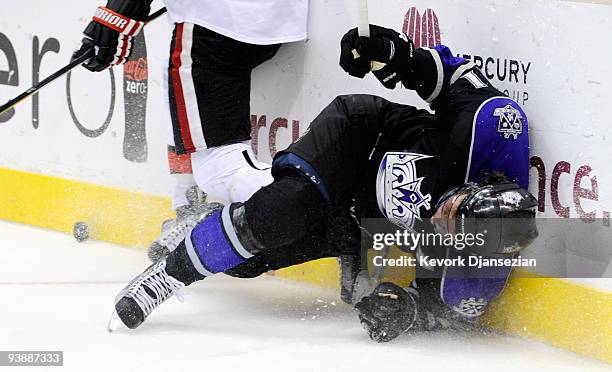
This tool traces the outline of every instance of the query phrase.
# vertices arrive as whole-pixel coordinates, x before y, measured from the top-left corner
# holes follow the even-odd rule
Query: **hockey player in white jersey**
[[[273,57],[283,43],[304,40],[307,36],[308,0],[165,0],[169,18],[174,28],[164,86],[165,98],[170,114],[173,129],[168,148],[170,171],[173,176],[173,207],[177,212],[177,219],[164,224],[161,235],[151,246],[149,256],[155,262],[173,249],[172,236],[182,233],[196,225],[195,216],[200,214],[200,207],[203,203],[202,197],[188,198],[188,195],[202,195],[193,191],[196,187],[215,198],[231,202],[245,201],[260,188],[273,182],[269,165],[257,161],[251,149],[250,101],[251,71],[257,66]],[[141,29],[150,10],[153,0],[109,0],[106,6],[100,6],[84,32],[83,49],[95,48],[96,55],[83,65],[91,71],[98,71],[127,62],[131,53],[133,39]]]

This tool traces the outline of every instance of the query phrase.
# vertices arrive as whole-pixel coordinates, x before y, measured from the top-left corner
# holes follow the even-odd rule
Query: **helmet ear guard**
[[[538,235],[535,220],[537,201],[535,197],[515,183],[507,182],[503,183],[475,187],[474,183],[469,185],[471,192],[461,203],[457,210],[455,225],[457,233],[484,234],[484,245],[473,245],[469,248],[474,253],[492,257],[501,257],[514,255],[529,245]]]

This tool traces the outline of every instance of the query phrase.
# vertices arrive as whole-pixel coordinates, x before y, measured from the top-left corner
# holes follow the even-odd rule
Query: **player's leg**
[[[250,77],[252,69],[274,55],[280,45],[253,45],[239,42],[193,24],[185,23],[175,25],[171,47],[169,65],[165,72],[166,103],[172,123],[168,155],[172,180],[173,207],[177,213],[177,218],[164,224],[160,235],[152,244],[149,250],[149,256],[154,263],[174,249],[187,231],[195,226],[208,192],[215,199],[229,201],[244,201],[261,187],[272,182],[269,165],[257,161],[250,147]]]
[[[365,95],[339,96],[323,110],[311,124],[307,133],[298,141],[276,156],[273,165],[273,173],[277,181],[271,185],[260,190],[236,210],[234,225],[245,238],[243,242],[248,250],[270,258],[268,262],[274,261],[272,257],[280,257],[286,250],[292,258],[285,260],[277,260],[275,268],[285,267],[291,262],[306,258],[336,257],[342,255],[358,255],[360,232],[354,213],[354,199],[363,178],[363,169],[367,166],[368,155],[384,124],[385,113],[391,103],[379,97]],[[324,237],[316,242],[316,249],[297,243],[315,237]],[[282,182],[291,185],[284,189],[279,187]]]
[[[305,175],[314,182],[328,202],[333,206],[347,205],[353,202],[354,194],[364,179],[364,172],[369,163],[369,158],[385,126],[385,114],[395,105],[380,97],[368,95],[348,95],[335,98],[311,123],[307,133],[285,150],[278,152],[275,157],[272,170],[273,175],[286,169],[293,169]]]
[[[119,320],[130,328],[137,328],[152,310],[182,288],[212,275],[223,272],[240,277],[255,277],[265,270],[285,267],[324,257],[353,254],[359,249],[358,239],[359,231],[356,222],[346,215],[330,214],[330,209],[317,188],[311,181],[298,174],[287,174],[270,185],[261,189],[244,204],[238,203],[210,211],[179,246],[164,259],[153,265],[135,279],[118,295],[115,306],[117,315],[111,322],[110,329],[116,328]]]
[[[171,185],[172,207],[177,217],[163,221],[159,236],[152,242],[148,250],[148,255],[152,262],[156,262],[167,255],[178,243],[177,237],[194,227],[197,222],[197,218],[203,211],[206,201],[206,196],[197,185],[193,175],[191,159],[191,153],[179,153],[176,148],[170,117],[170,102],[168,98],[170,93],[169,84],[169,68],[165,67],[163,71],[163,81],[162,88],[164,99],[161,107],[166,114],[161,117],[162,125],[166,131],[167,141],[167,154]]]
[[[162,259],[133,280],[118,296],[115,304],[117,316],[109,327],[115,328],[117,319],[130,328],[134,328],[141,324],[151,311],[181,288],[206,277],[233,269],[246,264],[264,250],[271,250],[289,246],[295,242],[312,236],[325,228],[327,205],[315,185],[299,174],[285,176],[260,190],[244,204],[235,203],[224,208],[213,208],[204,215],[202,220],[166,258]]]
[[[170,70],[167,65],[163,70],[163,81],[162,88],[164,99],[161,106],[165,114],[160,121],[166,131],[167,141],[167,155],[171,184],[172,207],[175,212],[176,218],[163,221],[160,234],[151,244],[148,250],[148,255],[152,262],[156,262],[167,255],[171,250],[175,249],[182,235],[187,231],[194,227],[197,222],[197,217],[203,213],[207,199],[206,195],[197,185],[193,173],[192,167],[191,154],[177,151],[172,123],[170,112],[170,103],[169,96],[172,89],[169,85],[169,74]]]
[[[283,192],[276,188],[263,188],[244,204],[243,208],[248,219],[249,236],[258,241],[259,253],[245,264],[231,270],[231,274],[245,272],[260,274],[265,270],[277,269],[325,257],[358,257],[360,248],[360,231],[355,217],[349,212],[354,202],[352,198],[361,179],[369,150],[383,124],[383,118],[390,103],[378,97],[363,95],[338,97],[320,113],[310,126],[309,130],[299,141],[277,155],[273,164],[273,172],[278,180],[288,174],[302,184],[306,179],[310,185],[306,187],[309,191],[299,194],[308,201],[323,197],[328,213],[316,215],[316,226],[309,223],[291,225],[284,227],[273,222],[275,215],[289,215],[295,207],[289,198],[295,189],[288,187],[288,198],[276,197]],[[270,204],[282,208],[289,207],[289,210],[269,209]],[[315,202],[305,208],[319,210]],[[315,198],[313,184],[320,195]],[[300,234],[312,228],[309,234]],[[272,215],[266,213],[273,210]]]
[[[274,163],[273,172],[277,175],[288,170],[295,171],[311,180],[329,204],[337,208],[343,208],[352,203],[355,190],[363,180],[364,170],[368,163],[368,157],[384,125],[386,114],[390,107],[398,106],[378,97],[366,95],[339,96],[323,110],[312,123],[308,132],[299,141],[277,155]],[[193,167],[197,178],[204,178],[210,189],[219,190],[246,198],[262,186],[257,182],[241,182],[240,179],[253,180],[266,180],[267,174],[263,164],[255,162],[251,150],[242,144],[234,144],[200,152],[207,155],[210,161],[206,162],[207,156],[200,157],[199,153],[192,154],[192,163],[209,166]],[[211,170],[214,177],[204,171]],[[203,170],[198,176],[196,169]],[[232,149],[226,153],[225,148]],[[236,185],[243,186],[237,189]]]
[[[262,188],[244,203],[235,203],[220,210],[211,211],[187,236],[167,258],[154,265],[138,277],[118,295],[116,309],[123,323],[133,328],[141,324],[149,313],[179,289],[205,277],[236,268],[258,255],[274,255],[274,251],[316,235],[323,236],[328,227],[330,210],[348,207],[354,195],[354,188],[359,182],[348,177],[362,178],[359,171],[367,160],[368,142],[363,136],[369,129],[381,126],[381,112],[384,100],[375,97],[361,96],[357,100],[346,97],[337,99],[321,113],[313,123],[312,128],[298,143],[276,159],[275,182]],[[297,262],[301,259],[318,258],[316,254],[302,252],[297,244],[289,262]],[[349,244],[345,247],[337,243],[335,255],[354,253],[355,244]],[[334,169],[344,173],[344,177],[333,177]],[[324,180],[318,175],[318,171],[327,176]],[[355,150],[359,155],[359,160],[354,160]],[[312,162],[317,168],[306,163],[304,159]],[[351,239],[338,239],[339,242],[347,242]],[[357,142],[356,146],[347,142]]]
[[[343,257],[354,256],[358,255],[360,231],[355,219],[345,213],[339,215],[329,214],[327,222],[303,237],[288,244],[274,249],[263,250],[244,263],[223,273],[242,278],[252,278],[271,270],[276,270],[323,258],[343,256]]]
[[[186,23],[177,25],[173,36],[171,60],[169,69],[170,105],[176,146],[178,153],[192,153],[192,167],[195,180],[199,187],[216,199],[232,202],[245,200],[256,190],[272,181],[268,165],[257,164],[250,148],[250,94],[252,69],[274,56],[280,45],[254,45],[237,41],[197,25]],[[245,159],[245,150],[249,157]]]
[[[171,60],[163,69],[162,74],[163,79],[162,84],[162,93],[163,99],[161,107],[164,114],[161,120],[167,141],[167,151],[168,167],[172,183],[171,187],[172,205],[173,210],[179,212],[190,205],[190,201],[187,197],[188,191],[197,186],[193,174],[191,159],[191,154],[177,148],[175,140],[175,132],[174,128],[178,123],[171,114],[171,106],[175,108],[175,104],[170,101],[171,94],[176,95],[174,86],[170,85],[170,68]],[[173,44],[171,49],[176,48]]]

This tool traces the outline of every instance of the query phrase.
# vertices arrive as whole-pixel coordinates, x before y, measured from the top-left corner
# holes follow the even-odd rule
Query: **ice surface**
[[[196,284],[185,291],[185,303],[172,299],[163,305],[137,330],[108,334],[105,329],[112,310],[114,297],[124,284],[148,265],[144,252],[96,242],[77,243],[72,236],[0,221],[0,350],[63,350],[65,367],[60,370],[79,371],[408,371],[414,372],[442,370],[497,371],[570,370],[610,370],[610,365],[545,345],[517,338],[497,335],[475,336],[444,333],[432,333],[400,338],[388,344],[377,344],[368,340],[350,307],[340,302],[336,291],[312,287],[267,276],[258,279],[244,280],[219,276]]]

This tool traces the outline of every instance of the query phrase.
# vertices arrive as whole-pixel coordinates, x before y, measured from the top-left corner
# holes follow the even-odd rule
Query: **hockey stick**
[[[370,37],[369,20],[368,4],[368,0],[359,0],[358,17],[357,24],[358,32],[359,36]]]
[[[68,64],[27,90],[0,107],[0,115],[2,115],[21,102],[36,93],[50,83],[63,76],[78,66],[79,66],[94,56],[94,49],[92,48],[81,55],[75,58]],[[160,9],[148,16],[145,22],[148,23],[158,18],[167,11],[165,7]]]
[[[366,37],[370,37],[369,21],[368,0],[359,0],[357,27],[359,36]],[[375,61],[371,61],[371,70],[376,71],[384,68],[386,64],[379,62]],[[355,58],[361,58],[357,50],[352,50],[353,54]]]

